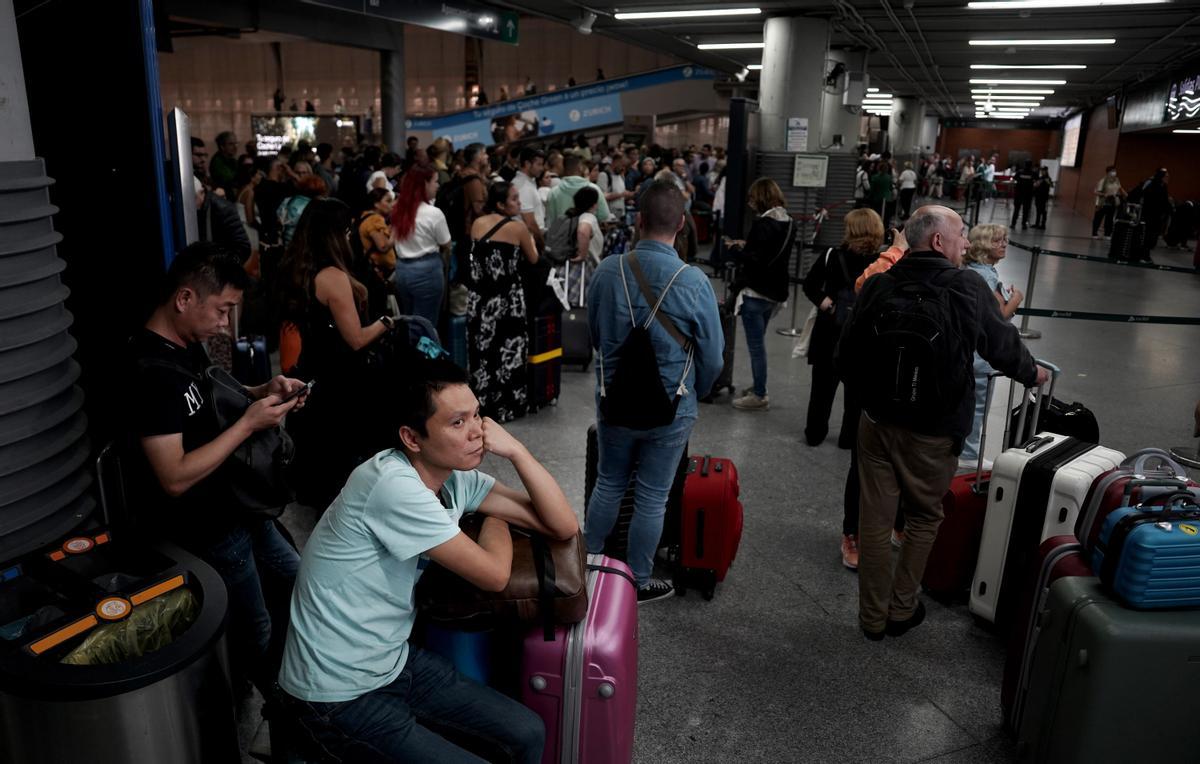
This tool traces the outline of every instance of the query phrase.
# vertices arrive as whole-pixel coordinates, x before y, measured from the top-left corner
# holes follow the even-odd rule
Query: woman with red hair
[[[436,170],[428,164],[418,164],[410,168],[402,178],[392,216],[395,236],[396,268],[393,276],[399,307],[403,314],[420,316],[438,326],[445,285],[443,253],[452,239],[444,213],[432,204],[439,186]]]

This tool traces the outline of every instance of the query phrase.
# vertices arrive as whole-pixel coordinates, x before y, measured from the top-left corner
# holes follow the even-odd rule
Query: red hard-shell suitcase
[[[1044,540],[1027,573],[1020,592],[1020,603],[1009,632],[1006,644],[1006,658],[1001,691],[1001,702],[1005,723],[1016,733],[1023,708],[1024,695],[1028,687],[1031,656],[1041,630],[1039,614],[1044,608],[1050,585],[1055,581],[1066,576],[1092,576],[1092,570],[1078,540],[1072,535],[1063,535]]]
[[[743,529],[743,507],[739,499],[740,487],[737,470],[731,459],[691,456],[684,488],[679,557],[681,570],[676,582],[676,590],[682,594],[689,583],[694,583],[707,599],[712,599],[717,583],[723,581],[736,556]]]
[[[601,555],[589,555],[587,581],[589,604],[586,620],[573,625],[556,627],[553,641],[546,641],[541,625],[530,629],[524,640],[520,696],[523,703],[542,717],[547,737],[541,764],[627,764],[632,760],[637,701],[638,645],[638,617],[636,588],[630,571],[624,563]]]
[[[983,470],[983,456],[987,433],[986,414],[980,436],[979,461],[975,472],[954,477],[942,503],[944,516],[928,558],[922,581],[923,587],[934,596],[950,599],[970,592],[983,532],[988,493],[988,482],[992,473]],[[990,410],[995,381],[1000,374],[995,372],[989,376],[985,411]]]

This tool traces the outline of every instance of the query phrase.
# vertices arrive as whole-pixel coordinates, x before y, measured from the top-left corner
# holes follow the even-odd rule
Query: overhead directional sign
[[[333,8],[397,22],[416,25],[452,33],[516,45],[519,37],[519,16],[516,12],[503,11],[474,2],[429,0],[300,0],[309,4]]]

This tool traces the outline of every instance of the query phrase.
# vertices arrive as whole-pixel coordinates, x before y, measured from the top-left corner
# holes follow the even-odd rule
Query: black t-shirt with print
[[[227,536],[238,523],[237,507],[219,468],[177,498],[169,497],[161,488],[145,460],[140,439],[159,435],[182,434],[184,453],[192,451],[212,441],[220,434],[213,406],[202,381],[210,360],[202,345],[195,343],[182,347],[147,329],[142,329],[130,339],[130,347],[135,383],[131,386],[127,420],[131,427],[140,466],[131,474],[133,507],[141,523],[189,547],[206,546]]]

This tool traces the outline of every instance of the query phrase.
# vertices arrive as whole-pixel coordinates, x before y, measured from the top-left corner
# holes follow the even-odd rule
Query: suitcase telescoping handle
[[[975,480],[971,489],[977,493],[983,493],[986,489],[982,477],[989,411],[992,403],[996,379],[1004,374],[993,370],[988,376],[987,380],[983,421],[981,425],[980,440],[978,450],[978,459]]]
[[[1159,516],[1161,521],[1167,521],[1169,513],[1173,509],[1179,510],[1189,505],[1193,507],[1198,507],[1198,501],[1195,495],[1189,491],[1176,491],[1165,496],[1154,497],[1161,501],[1162,512]],[[1148,502],[1142,502],[1137,505],[1138,510],[1149,505]]]
[[[1150,477],[1136,476],[1127,482],[1123,490],[1123,499],[1127,503],[1135,488],[1157,487],[1166,488],[1172,488],[1179,492],[1195,497],[1190,491],[1186,491],[1187,483],[1186,477],[1182,478],[1176,477]]]
[[[1135,477],[1139,477],[1152,474],[1156,477],[1160,477],[1165,473],[1183,479],[1187,478],[1186,470],[1173,459],[1169,453],[1162,449],[1154,448],[1148,448],[1137,452],[1126,459],[1122,466],[1129,465]],[[1157,469],[1147,470],[1147,466],[1153,459],[1161,463],[1161,467]]]
[[[1035,366],[1046,368],[1050,373],[1050,378],[1048,384],[1037,386],[1033,397],[1034,414],[1031,422],[1030,433],[1036,434],[1044,406],[1053,396],[1058,378],[1062,372],[1056,365],[1041,359],[1035,359]],[[1027,392],[1023,389],[1016,431],[1010,433],[1011,415],[1008,420],[1003,446],[1007,449],[1018,445],[1017,440],[1022,437],[1026,429],[1026,423],[1029,419],[1030,397]],[[1014,380],[1010,388],[1008,410],[1012,410],[1013,402],[1019,383]]]

